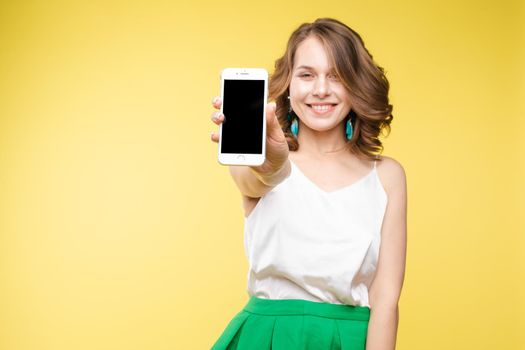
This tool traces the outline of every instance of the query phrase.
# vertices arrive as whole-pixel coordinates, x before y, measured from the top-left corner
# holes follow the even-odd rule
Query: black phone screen
[[[225,79],[223,90],[223,112],[225,119],[222,125],[221,146],[221,153],[258,154],[262,153],[264,110],[265,80],[231,80]]]

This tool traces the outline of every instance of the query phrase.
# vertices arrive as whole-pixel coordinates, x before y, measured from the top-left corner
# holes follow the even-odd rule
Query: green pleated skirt
[[[365,306],[357,306],[323,303],[297,299],[288,299],[280,300],[259,298],[251,296],[247,304],[230,322],[212,347],[211,350],[266,350],[365,350],[370,308]]]

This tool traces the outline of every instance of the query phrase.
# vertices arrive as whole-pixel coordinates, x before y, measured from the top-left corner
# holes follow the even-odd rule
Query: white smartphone
[[[219,125],[219,141],[218,160],[221,165],[248,165],[255,166],[260,165],[265,161],[266,129],[266,109],[268,94],[268,72],[262,68],[224,68],[221,73],[221,95],[222,99],[221,112],[225,117],[225,121]]]

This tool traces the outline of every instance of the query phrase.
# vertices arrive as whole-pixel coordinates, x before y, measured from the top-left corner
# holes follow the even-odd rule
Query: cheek
[[[293,96],[297,100],[301,99],[308,95],[311,89],[310,84],[304,82],[296,81],[292,81],[290,85],[290,91]]]
[[[337,88],[333,90],[337,95],[341,101],[342,101],[348,106],[352,105],[351,104],[351,100],[350,95],[346,89],[342,88]]]

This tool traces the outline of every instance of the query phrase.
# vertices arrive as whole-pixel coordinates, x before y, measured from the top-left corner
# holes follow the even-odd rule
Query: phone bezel
[[[230,153],[221,153],[222,143],[222,124],[220,125],[219,130],[218,157],[219,163],[223,165],[244,165],[257,166],[263,164],[265,159],[266,133],[266,109],[268,101],[268,73],[266,69],[262,68],[224,68],[221,73],[221,100],[224,102],[224,81],[227,80],[264,80],[264,102],[262,124],[263,135],[262,140],[262,154]],[[223,104],[221,104],[220,112],[223,113]]]

